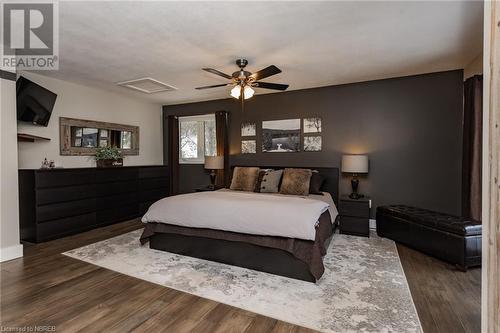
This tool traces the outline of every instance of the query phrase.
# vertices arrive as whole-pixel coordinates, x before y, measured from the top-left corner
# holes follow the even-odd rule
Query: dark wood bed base
[[[296,258],[291,254],[283,250],[264,247],[246,243],[200,237],[188,236],[164,233],[157,233],[150,238],[150,248],[188,256],[222,263],[251,269],[310,282],[315,282],[316,280],[310,272],[307,264]],[[331,236],[324,244],[328,246],[332,238]]]
[[[307,264],[296,258],[288,252],[283,250],[259,246],[246,243],[200,237],[163,233],[157,233],[150,238],[150,248],[169,252],[237,266],[256,270],[310,282],[317,282],[310,272]],[[326,179],[321,191],[330,193],[336,205],[338,205],[339,171],[338,168],[314,168],[306,167],[310,169],[318,170]],[[324,242],[327,249],[333,236]],[[261,167],[264,168],[273,168],[277,169],[282,167],[273,166],[275,167]]]

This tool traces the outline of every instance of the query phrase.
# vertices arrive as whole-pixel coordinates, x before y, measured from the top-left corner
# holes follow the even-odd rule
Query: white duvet
[[[321,214],[329,208],[332,221],[334,221],[338,213],[331,197],[327,192],[323,195],[297,196],[234,191],[225,190],[210,192],[202,192],[172,196],[160,200],[153,204],[142,218],[142,223],[155,222],[164,223],[186,227],[205,228],[258,235],[287,237],[311,240],[315,240],[315,227]]]

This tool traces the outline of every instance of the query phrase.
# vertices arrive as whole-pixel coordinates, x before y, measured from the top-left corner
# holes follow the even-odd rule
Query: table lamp
[[[216,175],[216,170],[219,170],[224,169],[224,157],[222,156],[205,156],[205,163],[204,168],[210,170],[210,174],[211,184],[208,188],[214,189],[215,187]]]
[[[359,199],[365,196],[358,193],[359,180],[357,176],[361,173],[368,173],[368,155],[342,155],[342,165],[341,169],[343,173],[351,173],[352,177],[351,181],[352,193],[348,196],[352,199]]]

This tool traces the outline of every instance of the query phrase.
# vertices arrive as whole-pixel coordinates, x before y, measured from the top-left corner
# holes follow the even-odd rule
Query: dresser
[[[339,211],[340,217],[340,233],[361,236],[369,237],[369,225],[371,201],[369,197],[365,197],[357,199],[352,199],[347,196],[341,196],[340,201],[340,207]]]
[[[20,221],[21,239],[30,242],[41,242],[115,223],[139,217],[144,214],[152,203],[169,195],[169,188],[168,170],[166,166],[132,166],[115,168],[96,168],[40,169],[25,169],[19,170]]]

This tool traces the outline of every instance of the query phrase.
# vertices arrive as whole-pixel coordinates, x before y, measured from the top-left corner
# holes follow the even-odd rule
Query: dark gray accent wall
[[[169,114],[182,115],[204,114],[224,110],[230,112],[230,164],[235,165],[272,165],[340,167],[341,155],[350,153],[370,155],[370,173],[360,180],[360,192],[370,195],[374,206],[390,204],[407,204],[454,214],[460,214],[461,190],[462,126],[463,102],[463,70],[456,70],[413,76],[261,95],[247,101],[243,113],[237,100],[227,99],[177,105],[164,106],[164,120]],[[319,115],[322,119],[323,152],[275,153],[262,153],[260,148],[261,140],[261,121],[266,120],[301,118]],[[202,165],[180,165],[180,192],[189,192],[200,186],[208,184],[209,178]],[[253,121],[257,123],[257,154],[240,155],[240,125],[242,121]],[[342,175],[340,193],[350,193],[350,177]]]

